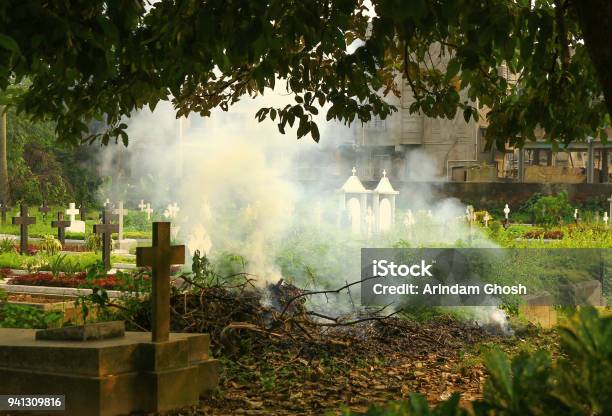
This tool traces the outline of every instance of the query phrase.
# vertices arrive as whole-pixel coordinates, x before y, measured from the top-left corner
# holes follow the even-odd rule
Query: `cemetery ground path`
[[[176,414],[205,415],[321,415],[331,412],[336,415],[344,408],[365,412],[370,405],[407,399],[410,392],[420,392],[433,404],[448,399],[452,393],[460,393],[464,405],[480,397],[486,376],[482,355],[493,344],[511,353],[527,348],[555,347],[557,341],[554,333],[541,331],[532,326],[524,327],[520,336],[505,337],[488,334],[481,328],[445,317],[422,323],[417,323],[395,318],[383,322],[370,322],[333,331],[324,341],[298,341],[275,337],[255,340],[249,336],[250,350],[222,357],[223,370],[219,389],[209,397],[202,399],[198,408]]]

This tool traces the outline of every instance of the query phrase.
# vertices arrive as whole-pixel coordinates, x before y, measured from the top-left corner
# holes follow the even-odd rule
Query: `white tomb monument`
[[[400,193],[394,189],[387,176],[386,170],[383,170],[383,174],[377,186],[372,193],[375,220],[374,229],[377,232],[384,232],[390,230],[395,222],[395,204],[396,196]]]
[[[147,204],[144,203],[144,200],[141,200],[139,206],[138,204],[138,208],[139,208],[141,212],[144,212],[147,207]]]
[[[66,228],[67,233],[68,232],[81,233],[85,233],[85,222],[80,220],[76,220],[76,216],[81,212],[77,209],[75,203],[70,203],[68,209],[64,212],[69,216],[70,226]]]
[[[368,207],[367,214],[365,219],[367,228],[367,238],[369,238],[372,236],[372,232],[375,221],[375,217],[372,211],[372,207]]]
[[[366,214],[367,196],[370,191],[366,190],[356,174],[357,170],[353,167],[351,175],[340,189],[341,194],[340,203],[340,209],[341,215],[346,211],[351,227],[352,234],[361,234],[365,229],[365,220]]]

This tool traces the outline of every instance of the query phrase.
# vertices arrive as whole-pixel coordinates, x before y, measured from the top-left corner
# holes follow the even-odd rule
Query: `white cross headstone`
[[[76,204],[75,203],[71,203],[70,202],[69,207],[65,212],[69,217],[69,220],[71,223],[75,221],[75,217],[79,214],[80,210],[76,208]]]
[[[468,205],[466,208],[466,217],[468,221],[468,222],[472,223],[474,219],[474,208],[472,205]]]
[[[203,254],[209,254],[212,247],[212,242],[209,236],[204,227],[200,224],[195,227],[194,233],[189,236],[187,242],[187,247],[192,256],[193,256],[196,250]]]
[[[139,208],[141,212],[144,212],[147,207],[147,204],[144,203],[144,200],[141,200],[139,206],[138,204],[138,208]]]
[[[172,204],[169,204],[164,212],[164,216],[169,219],[175,219],[177,215],[180,210],[176,202]]]
[[[172,217],[172,218],[176,218],[180,209],[177,203],[175,201],[171,207]]]
[[[579,220],[578,219],[578,209],[575,209],[574,212],[573,216],[575,221]]]
[[[151,204],[149,203],[147,203],[145,208],[144,211],[147,215],[147,220],[150,220],[151,218],[151,214],[153,213],[153,209],[151,208]]]
[[[493,218],[488,214],[490,213],[486,212],[483,218],[485,225],[485,227],[488,227],[489,221]]]
[[[503,210],[505,217],[506,222],[508,220],[509,212],[510,214],[510,209],[508,204],[505,204],[504,210]]]
[[[603,220],[605,224],[606,227],[608,227],[609,217],[607,212],[604,212]]]
[[[66,231],[78,233],[85,233],[85,221],[76,220],[75,218],[80,212],[80,210],[76,208],[76,203],[69,203],[69,208],[65,212],[69,217],[70,222],[70,226],[66,230]]]
[[[124,204],[122,200],[118,202],[118,208],[113,210],[112,213],[118,215],[118,224],[119,228],[118,235],[119,242],[123,241],[123,227],[124,215],[127,215],[128,211],[127,209],[124,209]]]

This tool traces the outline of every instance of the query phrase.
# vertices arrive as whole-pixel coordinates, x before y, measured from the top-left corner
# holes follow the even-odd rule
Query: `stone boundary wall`
[[[588,184],[582,183],[578,184],[558,183],[513,183],[495,182],[485,183],[455,182],[405,182],[391,181],[396,190],[400,191],[398,206],[406,206],[414,195],[422,195],[433,200],[454,197],[465,203],[473,204],[481,209],[498,208],[506,203],[516,207],[536,193],[544,195],[555,195],[563,191],[567,192],[569,198],[572,203],[581,204],[588,202],[598,202],[607,208],[608,204],[607,199],[612,195],[612,184]],[[363,183],[366,189],[373,189],[377,183],[368,181]]]

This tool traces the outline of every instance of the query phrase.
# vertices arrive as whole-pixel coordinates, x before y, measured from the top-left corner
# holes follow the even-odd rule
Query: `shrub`
[[[102,238],[100,234],[90,233],[85,235],[85,246],[87,250],[87,251],[91,251],[96,252],[96,253],[102,249]]]
[[[4,238],[0,240],[0,254],[3,253],[8,253],[15,252],[14,241],[8,238]]]
[[[48,255],[54,255],[58,253],[62,250],[62,246],[59,240],[57,240],[54,236],[50,235],[44,235],[42,238],[39,246],[41,251]]]
[[[550,196],[540,197],[531,207],[535,223],[548,228],[549,227],[567,222],[571,222],[573,211],[572,207],[568,199],[567,193],[562,192],[555,196]]]

